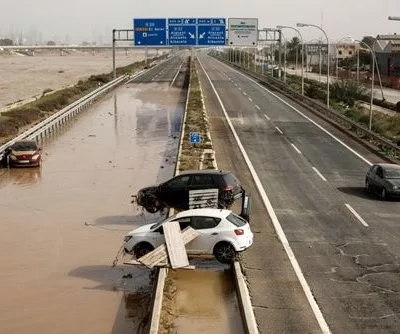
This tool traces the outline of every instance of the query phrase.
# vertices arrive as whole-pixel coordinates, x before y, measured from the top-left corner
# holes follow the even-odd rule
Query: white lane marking
[[[326,182],[327,180],[319,171],[316,167],[312,167],[312,168],[315,172],[322,180]]]
[[[298,154],[302,154],[302,152],[292,143],[291,142],[291,146],[295,149]]]
[[[250,102],[254,102],[253,101],[249,96],[248,99]]]
[[[183,61],[182,61],[177,72],[176,73],[170,85],[170,87],[172,87],[177,77],[180,72],[181,68],[183,64]]]
[[[351,206],[351,205],[346,203],[345,205],[352,214],[366,227],[370,227],[369,226],[364,220]]]
[[[207,77],[210,84],[217,98],[225,116],[228,124],[237,143],[240,150],[251,173],[261,197],[268,212],[276,232],[285,250],[297,277],[301,285],[318,323],[323,333],[331,333],[329,328],[306,280],[303,274],[299,264],[294,254],[286,237],[270,201],[254,168],[236,132],[219,95],[208,74],[205,70],[201,61],[198,59],[199,63]]]
[[[247,96],[247,93],[245,92],[243,92],[243,95]]]
[[[267,116],[269,115],[264,114],[264,117],[268,120],[269,120],[271,119]]]
[[[300,111],[289,103],[284,100],[251,78],[233,68],[229,67],[232,70],[238,73],[242,76],[246,78],[250,81],[254,83],[261,88],[266,91],[286,105],[295,111],[300,115],[309,121],[320,129],[346,148],[366,163],[371,166],[372,164],[370,161],[365,158],[359,153],[357,152],[334,135]]]
[[[280,134],[283,134],[283,132],[279,127],[275,127]]]
[[[261,110],[261,108],[257,105],[255,105],[255,107],[256,109]]]

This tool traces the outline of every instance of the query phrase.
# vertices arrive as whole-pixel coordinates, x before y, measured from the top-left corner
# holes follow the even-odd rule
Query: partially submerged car
[[[10,147],[6,149],[4,160],[5,158],[8,162],[9,167],[36,167],[40,166],[41,162],[41,149],[38,145],[36,141],[32,140],[22,140],[14,142]]]
[[[166,241],[163,233],[163,226],[169,222],[175,221],[179,223],[181,230],[189,226],[198,231],[200,235],[186,245],[186,250],[189,255],[214,255],[219,262],[224,263],[231,263],[235,258],[238,253],[244,251],[252,245],[253,241],[253,235],[248,222],[230,210],[222,209],[217,209],[204,208],[184,211],[155,224],[148,224],[140,227],[128,233],[125,237],[123,246],[126,253],[132,254],[139,258],[161,245]]]
[[[378,194],[381,199],[384,200],[388,199],[390,197],[395,197],[400,196],[400,165],[387,163],[378,163],[371,166],[366,175],[365,183],[366,191],[371,192]]]
[[[154,213],[166,207],[174,208],[182,210],[189,210],[189,191],[193,190],[218,189],[218,208],[229,208],[235,200],[243,196],[244,191],[238,179],[229,171],[215,170],[192,170],[183,172],[179,175],[156,186],[146,187],[139,190],[137,196],[137,204],[143,207],[150,213]]]

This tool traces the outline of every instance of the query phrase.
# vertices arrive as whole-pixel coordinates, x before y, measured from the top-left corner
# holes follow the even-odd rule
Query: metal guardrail
[[[312,99],[294,90],[280,80],[269,75],[267,76],[259,74],[232,63],[222,58],[216,57],[219,60],[238,69],[242,72],[264,84],[278,91],[284,95],[294,100],[300,105],[321,117],[335,126],[339,126],[343,129],[352,134],[355,138],[363,141],[363,143],[378,149],[381,150],[379,153],[390,159],[400,159],[400,146],[399,146],[385,138],[350,119],[337,111],[327,107],[318,101]]]
[[[69,119],[77,114],[90,105],[102,96],[123,82],[131,78],[129,75],[123,75],[114,80],[107,83],[88,94],[52,115],[11,140],[0,146],[0,158],[1,158],[6,148],[13,144],[14,142],[25,139],[38,139],[50,133],[52,129],[65,123]],[[139,71],[135,76],[135,77],[141,74]]]

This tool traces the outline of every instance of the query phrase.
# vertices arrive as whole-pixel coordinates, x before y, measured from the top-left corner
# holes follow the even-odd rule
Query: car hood
[[[12,150],[11,153],[12,154],[17,156],[22,155],[33,155],[37,153],[39,151],[34,150],[28,151],[20,151]]]
[[[145,195],[147,195],[155,192],[158,188],[158,186],[156,185],[154,186],[146,187],[139,190],[138,192],[138,196]]]
[[[400,179],[386,179],[386,181],[392,185],[396,186],[400,186]]]
[[[138,235],[136,234],[146,233],[151,231],[151,227],[155,224],[154,223],[152,224],[148,224],[141,226],[136,229],[129,232],[128,235],[133,236]]]

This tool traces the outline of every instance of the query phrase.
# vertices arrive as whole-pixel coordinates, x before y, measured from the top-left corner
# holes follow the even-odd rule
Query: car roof
[[[205,170],[189,170],[181,172],[179,175],[197,174],[221,174],[223,175],[231,173],[229,171],[219,170],[207,169]]]
[[[182,218],[192,216],[202,216],[213,217],[224,218],[229,215],[232,211],[230,210],[225,209],[207,208],[200,208],[198,209],[192,209],[183,211],[177,214],[175,218]]]
[[[373,165],[378,166],[380,166],[384,168],[385,170],[385,168],[389,168],[400,169],[400,165],[396,164],[386,163],[377,163]]]

